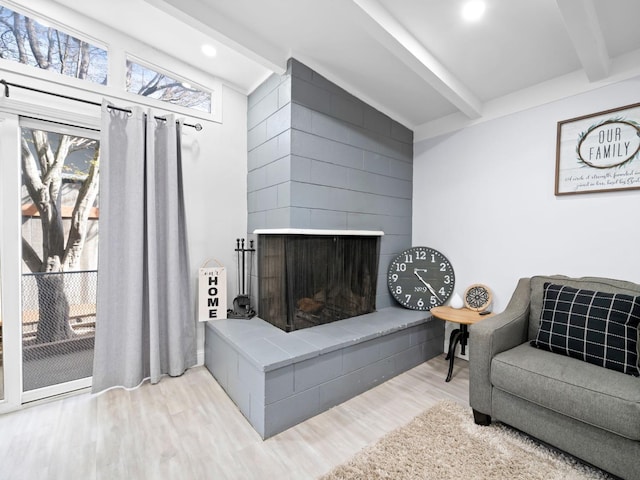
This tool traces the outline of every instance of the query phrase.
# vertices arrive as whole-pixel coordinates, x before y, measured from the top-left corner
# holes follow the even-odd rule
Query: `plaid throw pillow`
[[[574,288],[545,282],[540,326],[536,339],[530,342],[535,347],[565,355],[604,367],[639,377],[638,358],[638,327],[640,323],[640,298],[623,294],[614,294]]]

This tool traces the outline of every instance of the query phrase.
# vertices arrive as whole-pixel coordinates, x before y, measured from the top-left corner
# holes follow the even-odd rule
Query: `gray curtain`
[[[114,386],[137,387],[146,377],[156,384],[163,374],[178,376],[196,363],[195,319],[193,312],[184,211],[180,145],[180,125],[171,114],[163,122],[135,107],[131,114],[111,109],[104,103],[102,110],[100,200],[100,237],[98,271],[97,315],[92,389],[95,393]]]

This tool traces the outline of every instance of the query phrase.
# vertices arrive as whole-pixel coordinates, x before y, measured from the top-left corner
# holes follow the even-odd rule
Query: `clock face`
[[[427,310],[444,304],[454,291],[455,278],[453,267],[447,258],[438,251],[428,247],[413,247],[406,250],[393,259],[389,267],[387,280],[389,289],[394,298],[404,307],[416,310]]]
[[[491,302],[492,296],[490,289],[484,285],[480,284],[474,284],[466,289],[464,299],[466,307],[472,310],[479,311],[485,310]]]

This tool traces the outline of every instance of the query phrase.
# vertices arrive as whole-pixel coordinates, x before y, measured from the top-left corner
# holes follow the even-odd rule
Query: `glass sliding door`
[[[4,399],[4,364],[3,341],[3,333],[2,310],[2,303],[1,280],[0,283],[0,401]]]
[[[20,126],[21,140],[22,190],[21,194],[22,236],[21,304],[22,378],[23,400],[28,401],[89,386],[92,373],[94,334],[95,330],[99,209],[98,203],[99,151],[98,133],[82,129],[57,126],[52,123],[21,119]]]

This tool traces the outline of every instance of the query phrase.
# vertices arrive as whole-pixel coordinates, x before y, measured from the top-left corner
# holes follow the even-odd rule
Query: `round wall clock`
[[[466,307],[475,311],[482,311],[487,309],[491,303],[492,299],[492,294],[490,290],[487,286],[480,284],[474,284],[467,288],[464,294],[464,302]]]
[[[427,310],[444,304],[454,291],[455,279],[453,267],[447,258],[437,250],[427,247],[418,246],[407,249],[394,258],[389,266],[387,282],[390,292],[397,302],[407,308],[417,310]]]

